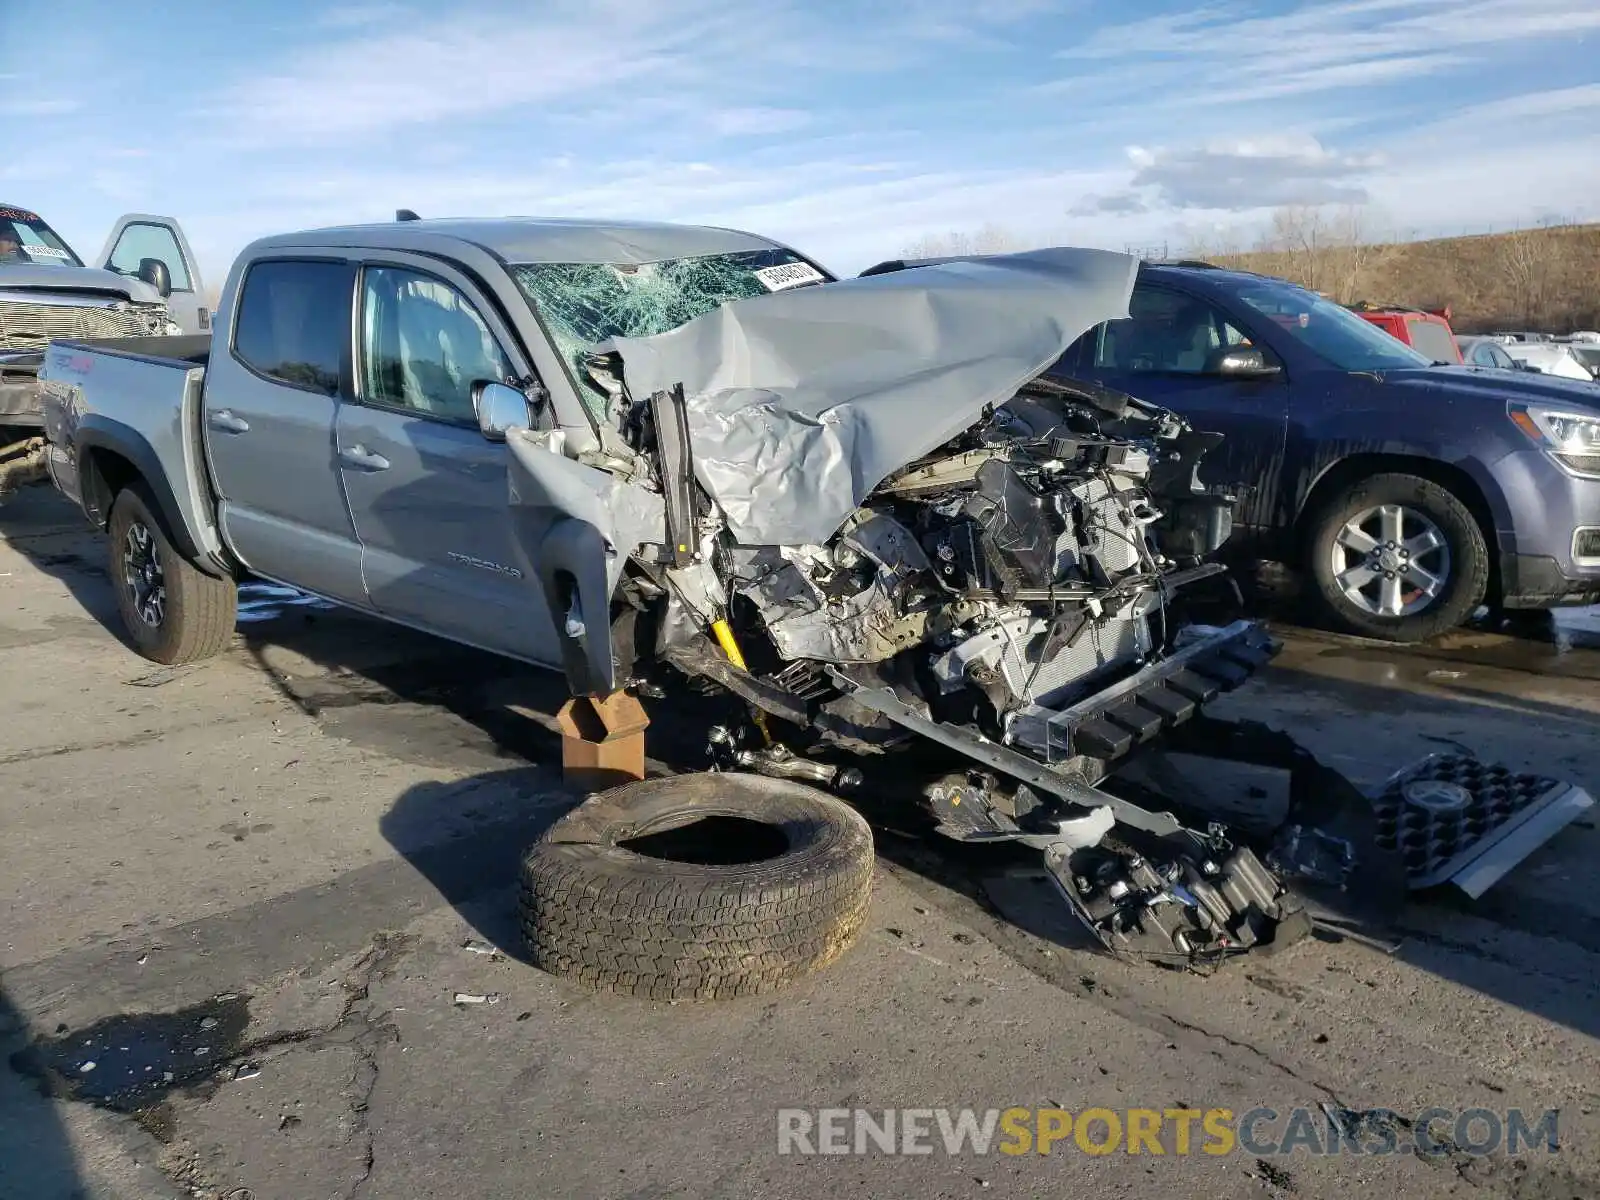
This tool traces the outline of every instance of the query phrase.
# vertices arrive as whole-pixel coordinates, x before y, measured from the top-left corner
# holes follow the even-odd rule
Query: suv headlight
[[[1510,418],[1524,434],[1572,470],[1586,474],[1600,474],[1600,413],[1566,410],[1540,405],[1513,404],[1507,407]]]

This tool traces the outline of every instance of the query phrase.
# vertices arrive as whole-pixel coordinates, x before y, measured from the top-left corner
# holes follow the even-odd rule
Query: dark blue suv
[[[1198,429],[1222,432],[1226,439],[1205,459],[1205,482],[1250,484],[1227,549],[1295,566],[1308,573],[1328,614],[1349,631],[1395,641],[1419,641],[1460,623],[1485,601],[1510,609],[1600,602],[1600,385],[1516,372],[1436,363],[1336,303],[1279,279],[1196,264],[1143,264],[1130,300],[1130,317],[1095,327],[1069,349],[1052,372],[1100,383],[1178,411]],[[868,275],[917,265],[898,259],[869,269]]]
[[[1201,265],[1150,264],[1141,267],[1126,320],[1110,322],[1086,333],[1061,359],[1054,371],[1103,384],[1171,408],[1199,428],[1221,432],[1226,441],[1206,459],[1208,482],[1249,482],[1230,547],[1307,571],[1331,616],[1350,631],[1396,641],[1418,641],[1458,624],[1485,600],[1509,609],[1600,602],[1600,386],[1508,371],[1436,364],[1334,302],[1281,280]]]

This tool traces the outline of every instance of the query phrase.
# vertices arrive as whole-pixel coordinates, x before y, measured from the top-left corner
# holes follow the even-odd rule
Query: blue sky
[[[402,205],[428,215],[630,216],[733,224],[789,240],[842,271],[895,255],[921,237],[996,225],[1030,244],[1148,245],[1258,226],[1278,204],[1362,204],[1368,227],[1412,235],[1567,218],[1600,219],[1600,5],[1593,0],[1332,0],[1181,4],[1079,0],[554,0],[388,3],[0,0],[0,116],[10,136],[0,167],[0,200],[38,209],[84,254],[94,254],[115,215],[133,209],[179,216],[214,282],[250,237],[294,228],[389,218]]]

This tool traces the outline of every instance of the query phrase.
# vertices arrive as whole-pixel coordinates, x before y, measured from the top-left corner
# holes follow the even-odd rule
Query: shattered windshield
[[[0,265],[21,264],[76,267],[83,265],[70,248],[37,214],[16,208],[0,205]]]
[[[646,264],[548,263],[511,266],[515,282],[541,318],[582,399],[597,419],[604,415],[605,395],[589,382],[584,360],[593,345],[615,337],[648,337],[671,330],[730,301],[825,281],[827,277],[791,250],[775,248],[665,260]]]

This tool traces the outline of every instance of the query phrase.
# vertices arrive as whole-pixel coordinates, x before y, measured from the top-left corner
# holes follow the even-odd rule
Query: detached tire
[[[236,587],[232,580],[213,577],[197,569],[176,550],[143,485],[132,484],[117,494],[109,517],[109,571],[116,593],[120,617],[135,648],[145,658],[168,666],[210,658],[228,647],[237,619]]]
[[[1314,519],[1307,553],[1322,608],[1342,628],[1363,636],[1404,643],[1421,642],[1461,624],[1485,600],[1490,572],[1490,553],[1481,528],[1463,500],[1438,483],[1416,476],[1395,473],[1374,475],[1349,485],[1322,507]]]
[[[520,920],[533,964],[553,974],[571,978],[592,989],[659,1000],[720,999],[768,993],[835,960],[857,940],[867,916],[874,856],[871,832],[862,817],[842,802],[799,783],[750,775],[709,773],[640,781],[595,795],[549,829],[527,854],[521,871]],[[773,857],[738,863],[706,863],[651,856],[621,842],[644,848],[651,836],[666,833],[688,846],[696,844],[695,822],[708,818],[760,823],[784,848]]]

